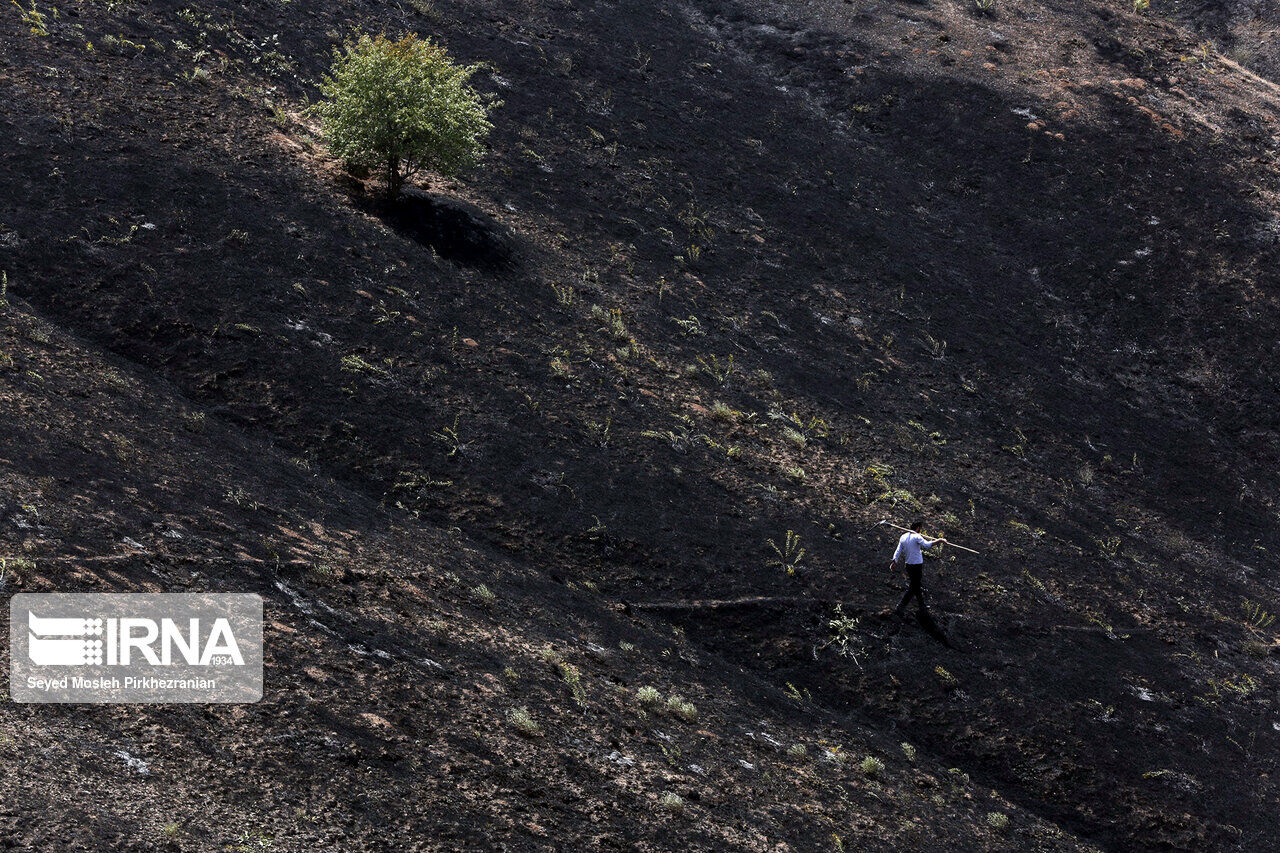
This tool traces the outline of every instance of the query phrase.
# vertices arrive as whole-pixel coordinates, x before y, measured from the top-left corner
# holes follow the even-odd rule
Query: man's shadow
[[[927,610],[921,609],[917,611],[917,621],[924,631],[930,636],[948,648],[955,648],[941,628]]]

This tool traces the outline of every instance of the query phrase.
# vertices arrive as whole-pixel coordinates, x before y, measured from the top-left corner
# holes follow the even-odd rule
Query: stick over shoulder
[[[898,525],[888,521],[887,519],[882,519],[877,526],[886,526],[908,532],[914,532],[909,528]],[[947,541],[946,544],[963,551],[977,555],[981,554],[976,550]]]

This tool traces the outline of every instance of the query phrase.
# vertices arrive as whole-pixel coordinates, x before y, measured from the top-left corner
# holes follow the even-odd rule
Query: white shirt
[[[909,532],[902,535],[899,540],[893,558],[895,562],[904,562],[909,565],[919,565],[923,563],[922,549],[927,549],[937,542],[928,540],[920,534],[915,532]]]

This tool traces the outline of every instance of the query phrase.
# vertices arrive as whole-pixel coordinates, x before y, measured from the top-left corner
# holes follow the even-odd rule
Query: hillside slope
[[[364,749],[429,763],[351,784],[371,785],[368,820],[352,844],[450,846],[437,823],[381,838],[372,827],[403,821],[405,776],[431,818],[507,835],[549,825],[481,784],[463,809],[440,772],[471,773],[479,745],[463,736],[431,739],[458,706],[478,732],[503,719],[509,705],[546,706],[573,733],[529,747],[502,734],[503,755],[533,751],[571,764],[553,780],[564,841],[605,844],[588,829],[593,808],[618,838],[641,830],[627,810],[660,794],[651,777],[618,802],[573,758],[572,742],[612,744],[626,701],[578,716],[551,663],[533,664],[535,648],[588,639],[613,651],[627,621],[646,655],[614,675],[626,688],[660,676],[678,694],[731,692],[714,713],[744,729],[763,714],[778,741],[906,740],[1017,805],[1026,836],[998,841],[985,827],[986,804],[960,799],[934,813],[895,776],[888,791],[843,801],[825,778],[747,777],[732,752],[707,746],[732,776],[710,825],[643,824],[649,844],[802,848],[858,837],[856,850],[936,844],[936,850],[1071,843],[1045,834],[1051,825],[1105,849],[1256,849],[1275,835],[1278,646],[1267,612],[1275,609],[1275,86],[1201,46],[1192,32],[1124,5],[997,4],[990,15],[960,3],[171,3],[60,6],[58,18],[4,18],[0,266],[31,313],[146,377],[147,388],[115,404],[141,437],[179,412],[205,412],[212,436],[187,430],[180,443],[146,452],[119,450],[134,474],[101,473],[103,496],[74,504],[85,476],[64,449],[7,464],[24,477],[62,477],[44,504],[76,529],[120,501],[148,527],[176,505],[185,526],[226,515],[184,558],[202,565],[199,583],[269,592],[280,616],[280,677],[300,693],[273,697],[236,720],[234,742],[254,754],[294,729],[271,702],[319,715],[314,731],[362,713],[407,728],[402,746]],[[486,86],[504,99],[485,171],[461,181],[431,183],[414,219],[388,217],[365,186],[327,158],[305,106],[333,46],[356,29],[434,33],[466,60],[492,62]],[[885,616],[902,583],[883,569],[893,539],[873,526],[923,513],[930,527],[985,552],[981,558],[949,553],[930,563],[931,589],[951,650]],[[22,589],[171,588],[178,576],[98,573],[88,559],[129,535],[121,525],[86,541],[78,563],[64,535],[5,531],[36,565]],[[32,737],[56,737],[85,719],[124,728],[187,718],[170,710],[62,711],[25,715]],[[70,447],[117,430],[76,400],[22,423],[12,447],[42,436],[60,418]],[[390,667],[450,651],[468,677],[460,693],[396,687]],[[837,603],[860,618],[861,665],[819,649]],[[669,635],[650,634],[649,614],[673,620],[703,670],[651,669],[681,654]],[[309,624],[296,602],[326,600],[354,636],[330,646],[327,630]],[[193,453],[238,461],[223,483],[176,461]],[[794,530],[807,553],[792,574],[773,564],[774,544]],[[505,660],[520,647],[528,666],[544,666],[528,688],[502,683]],[[31,409],[55,394],[32,385],[25,366],[4,377]],[[465,591],[482,581],[499,593],[501,619],[468,604]],[[295,748],[276,747],[274,772],[315,774]],[[687,768],[645,724],[649,760]],[[343,645],[404,646],[388,665]],[[350,816],[366,806],[327,800],[307,811]],[[306,844],[300,821],[273,828],[288,843]],[[298,567],[340,562],[342,581]]]
[[[266,597],[267,693],[259,704],[220,706],[82,706],[5,704],[0,721],[3,809],[0,820],[7,850],[412,850],[505,847],[512,849],[812,849],[844,844],[850,849],[1092,849],[920,753],[909,758],[898,742],[808,705],[692,646],[663,622],[616,616],[598,595],[569,588],[451,532],[398,523],[367,500],[228,426],[118,360],[99,356],[14,303],[0,317],[5,387],[3,506],[6,591],[254,591]],[[539,730],[523,732],[509,715],[523,707]],[[637,698],[645,685],[662,692],[656,706]],[[993,812],[1012,819],[1008,831],[987,825]],[[681,696],[694,710],[668,709],[670,696]],[[869,756],[884,763],[880,773],[860,769]]]

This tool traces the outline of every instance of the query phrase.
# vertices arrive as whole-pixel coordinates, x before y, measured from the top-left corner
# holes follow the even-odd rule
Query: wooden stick
[[[948,541],[945,544],[958,549],[964,551],[981,556],[978,551]],[[885,520],[881,520],[878,524],[889,526],[907,532],[916,532],[909,528],[894,524]]]

